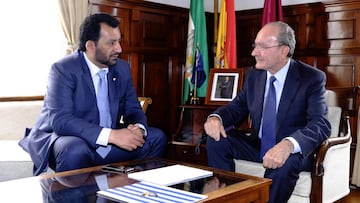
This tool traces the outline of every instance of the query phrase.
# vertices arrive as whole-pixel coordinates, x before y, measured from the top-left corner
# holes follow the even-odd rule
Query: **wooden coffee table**
[[[3,200],[8,200],[12,202],[96,202],[97,197],[96,193],[99,189],[99,179],[105,178],[110,188],[122,186],[138,182],[135,180],[129,179],[126,174],[103,172],[100,166],[50,174],[46,174],[36,177],[27,178],[4,182],[0,182],[0,189]],[[146,160],[138,160],[127,162],[116,163],[116,165],[127,166],[135,168],[135,171],[139,171],[151,169],[174,164],[180,164],[213,171],[214,176],[171,186],[175,188],[189,190],[194,192],[206,194],[209,197],[201,202],[215,202],[222,202],[220,203],[234,202],[238,203],[245,202],[251,202],[264,203],[269,201],[269,188],[272,180],[225,171],[203,166],[181,162],[162,159],[148,159]],[[106,202],[113,202],[109,200]]]

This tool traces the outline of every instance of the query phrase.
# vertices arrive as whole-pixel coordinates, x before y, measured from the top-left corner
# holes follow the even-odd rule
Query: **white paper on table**
[[[138,172],[128,174],[128,177],[136,180],[149,182],[161,185],[168,186],[186,182],[198,179],[212,176],[214,172],[196,168],[178,164],[154,169]]]

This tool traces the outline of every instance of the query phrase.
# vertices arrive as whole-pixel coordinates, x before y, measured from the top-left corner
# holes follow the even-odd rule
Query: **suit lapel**
[[[292,102],[295,96],[300,85],[300,76],[298,67],[294,61],[292,60],[290,64],[289,71],[288,71],[280,101],[279,106],[279,108],[277,114],[277,127],[279,127],[279,125],[286,117],[287,112],[290,111],[291,106],[293,102]]]
[[[266,79],[267,75],[266,71],[261,71],[260,74],[258,74],[256,79],[255,82],[258,85],[255,85],[255,97],[253,98],[259,98],[255,100],[255,109],[260,109],[257,111],[255,111],[254,118],[252,119],[256,119],[258,122],[255,123],[259,123],[260,126],[262,115],[263,109],[263,105],[265,89]]]
[[[83,79],[86,83],[88,87],[91,91],[91,96],[95,98],[95,102],[96,100],[96,94],[95,89],[91,75],[89,68],[86,62],[83,54],[85,53],[78,51],[80,61],[82,69],[84,74],[82,76]]]
[[[118,100],[120,92],[117,90],[120,90],[120,82],[118,72],[117,73],[114,69],[116,68],[109,68],[108,78],[109,96],[109,102],[111,115],[113,122],[117,122],[117,115],[119,107],[119,102]]]

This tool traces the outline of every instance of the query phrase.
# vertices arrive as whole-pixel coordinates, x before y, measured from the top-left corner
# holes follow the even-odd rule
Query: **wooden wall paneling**
[[[356,31],[359,31],[360,26],[359,25],[360,21],[355,19],[358,17],[357,11],[337,11],[339,12],[329,13],[329,20],[327,23],[327,29],[326,36],[330,43],[330,49],[342,49],[358,47],[360,46],[360,38],[356,36]]]
[[[359,61],[360,43],[360,14],[359,16],[360,8],[360,2],[356,1],[349,1],[335,2],[326,3],[326,11],[328,15],[328,22],[323,23],[327,25],[326,35],[326,39],[329,43],[329,49],[328,54],[329,58],[329,62],[326,73],[330,79],[329,85],[339,86],[341,87],[351,85],[356,87],[360,84],[359,77],[359,71],[360,65]],[[354,99],[354,109],[350,117],[353,139],[351,147],[351,167],[353,164],[353,158],[355,153],[357,142],[357,121],[359,105],[358,89],[353,93],[356,95]],[[352,172],[352,166],[350,171]]]
[[[134,8],[131,13],[130,32],[131,34],[130,39],[130,43],[128,49],[133,50],[135,49],[136,51],[136,48],[141,46],[141,42],[142,36],[139,34],[132,34],[135,33],[141,33],[141,26],[140,11],[138,8]]]
[[[174,112],[170,116],[170,121],[171,137],[173,137],[176,132],[180,118],[180,114],[179,107],[183,98],[183,92],[184,76],[183,78],[184,71],[183,67],[185,55],[184,56],[180,58],[176,57],[171,57],[170,63],[169,65],[171,68],[169,74],[171,79],[169,82],[169,86],[172,87],[170,92],[169,94],[170,98],[172,98],[171,102],[168,104],[170,109]]]
[[[335,34],[330,33],[329,39],[331,43],[331,48],[329,51],[329,55],[331,55],[331,60],[329,61],[329,65],[339,65],[339,67],[344,65],[353,70],[352,83],[355,87],[359,86],[360,82],[360,74],[359,70],[360,66],[360,40],[359,42],[360,34],[360,1],[335,1],[333,2],[329,2],[326,7],[326,12],[329,13],[329,32],[334,30]],[[359,97],[356,98],[354,121],[352,122],[354,128],[352,129],[353,135],[353,141],[354,145],[357,143],[357,138],[356,134],[357,130],[357,117],[359,106]],[[345,73],[344,80],[349,79],[349,75],[347,78],[348,73]],[[342,77],[343,73],[339,73],[338,77]]]
[[[173,98],[179,98],[170,96],[174,89],[179,94],[177,86],[171,86],[170,84],[174,79],[176,82],[176,78],[172,78],[173,67],[181,68],[176,59],[186,55],[175,51],[181,50],[185,51],[184,45],[182,45],[182,50],[177,47],[179,44],[173,42],[175,38],[179,40],[179,36],[185,37],[184,33],[179,35],[177,31],[172,29],[171,28],[174,22],[181,23],[177,25],[179,29],[185,31],[185,24],[187,26],[183,20],[177,16],[166,12],[156,12],[152,10],[143,10],[140,14],[140,26],[141,26],[139,35],[141,36],[140,46],[143,47],[143,52],[141,62],[141,66],[142,80],[139,80],[139,87],[141,87],[144,94],[153,97],[153,107],[148,114],[149,124],[159,127],[164,130],[167,134],[171,135],[173,131],[171,123],[171,118],[176,118],[176,109],[179,103]],[[185,42],[185,39],[181,39],[181,42]],[[171,83],[174,85],[180,85],[177,83]]]
[[[354,73],[355,76],[354,77],[355,83],[354,81],[355,86],[359,86],[360,84],[360,54],[354,54],[353,56],[355,68]]]
[[[318,10],[323,10],[320,6],[315,12],[312,8],[310,11],[312,12],[308,12],[305,14],[306,22],[305,20],[306,28],[305,26],[306,36],[306,44],[305,48],[316,50],[318,50],[321,48],[325,48],[329,47],[325,45],[324,44],[323,38],[321,30],[323,30],[323,24],[325,20],[324,19],[326,18],[323,13]],[[314,51],[314,54],[319,52]]]
[[[318,56],[313,56],[315,61],[313,62],[315,63],[310,63],[308,64],[312,65],[317,68],[321,69],[329,65],[330,57],[327,55],[320,55]],[[326,71],[325,74],[327,74]]]
[[[171,57],[169,59],[169,85],[170,87],[169,98],[172,98],[168,105],[169,105],[169,108],[173,113],[170,114],[170,131],[172,135],[175,133],[178,125],[180,115],[179,106],[182,102],[183,90],[183,67],[185,63],[186,55],[187,38],[188,26],[188,11],[182,15],[175,16],[171,22],[172,26],[176,26],[177,31],[172,33],[172,36],[169,53],[171,53]]]
[[[315,13],[314,16],[314,21],[315,19],[314,26],[312,29],[314,32],[309,35],[310,41],[313,42],[309,44],[309,48],[319,51],[321,51],[317,54],[322,55],[327,55],[327,50],[330,48],[329,41],[325,39],[327,39],[326,32],[327,34],[327,28],[328,14],[326,13]],[[311,41],[312,37],[315,40]]]
[[[139,73],[141,76],[141,80],[139,80],[140,85],[138,86],[142,87],[142,94],[145,96],[149,96],[152,98],[153,102],[149,108],[147,113],[149,124],[157,127],[161,127],[165,132],[170,132],[169,125],[170,127],[169,113],[170,109],[169,108],[169,80],[168,73],[169,75],[168,67],[169,59],[166,54],[151,54],[147,53],[141,55],[141,69]]]
[[[170,33],[171,31],[170,27],[171,25],[169,21],[169,16],[161,14],[152,13],[146,12],[142,12],[141,15],[141,20],[142,20],[140,32],[142,37],[141,46],[148,47],[168,47],[171,37]]]
[[[356,64],[356,60],[357,56],[349,55],[329,55],[329,59],[328,63],[326,67],[323,67],[326,74],[327,74],[328,80],[327,86],[334,87],[347,87],[356,86],[355,79],[355,70],[359,65]]]
[[[323,69],[327,76],[327,86],[334,87],[349,87],[354,86],[354,75],[355,69],[353,64],[350,64],[346,65],[330,65],[319,69]]]
[[[251,55],[252,49],[252,44],[253,44],[256,37],[257,32],[261,29],[261,16],[260,16],[252,11],[237,11],[236,14],[236,23],[237,29],[236,33],[237,37],[237,57],[238,67],[247,67],[252,66],[256,63],[254,59]]]
[[[331,47],[328,54],[360,54],[360,34],[360,3],[357,1],[353,1],[349,0],[347,1],[337,1],[326,3],[326,11],[329,15],[329,23],[328,21],[329,29],[329,40],[331,44]]]
[[[173,36],[171,41],[172,45],[171,47],[173,48],[177,48],[178,50],[176,51],[177,53],[182,55],[181,58],[183,55],[183,60],[185,61],[185,55],[187,43],[188,21],[188,14],[184,14],[184,15],[175,16],[173,19],[173,20],[169,26],[168,24],[167,29],[171,29],[174,27],[176,27],[176,32],[172,32],[172,36]]]
[[[318,61],[317,57],[313,56],[297,56],[296,59],[312,66],[316,68],[317,66],[317,61],[318,63],[317,59]]]
[[[124,52],[120,55],[125,55],[127,56],[127,60],[130,65],[132,76],[133,83],[136,90],[139,90],[140,87],[139,86],[138,81],[141,76],[139,73],[139,66],[140,68],[139,59],[139,54],[136,52]],[[146,95],[138,93],[138,96],[146,96]]]

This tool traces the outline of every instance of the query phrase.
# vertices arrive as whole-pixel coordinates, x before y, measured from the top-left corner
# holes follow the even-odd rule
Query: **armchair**
[[[152,104],[152,98],[150,97],[138,97],[138,100],[142,109],[145,114],[146,114],[146,113],[148,106],[148,105]],[[119,123],[123,124],[124,123],[123,118],[123,117],[122,115],[119,121]]]
[[[325,97],[328,107],[328,117],[331,124],[332,130],[330,137],[322,143],[322,144],[315,153],[315,159],[312,172],[301,172],[291,197],[288,202],[292,203],[327,202],[333,202],[345,196],[350,193],[349,184],[350,160],[351,128],[348,116],[343,116],[342,108],[338,106],[340,104],[336,101],[340,99],[336,92],[332,90],[327,90]],[[242,160],[234,160],[235,164],[235,171],[240,173],[262,177],[263,177],[265,170],[262,165],[263,164]]]
[[[147,110],[149,104],[152,104],[152,98],[150,97],[138,97],[138,99],[142,108],[142,109],[144,112],[145,114]]]

